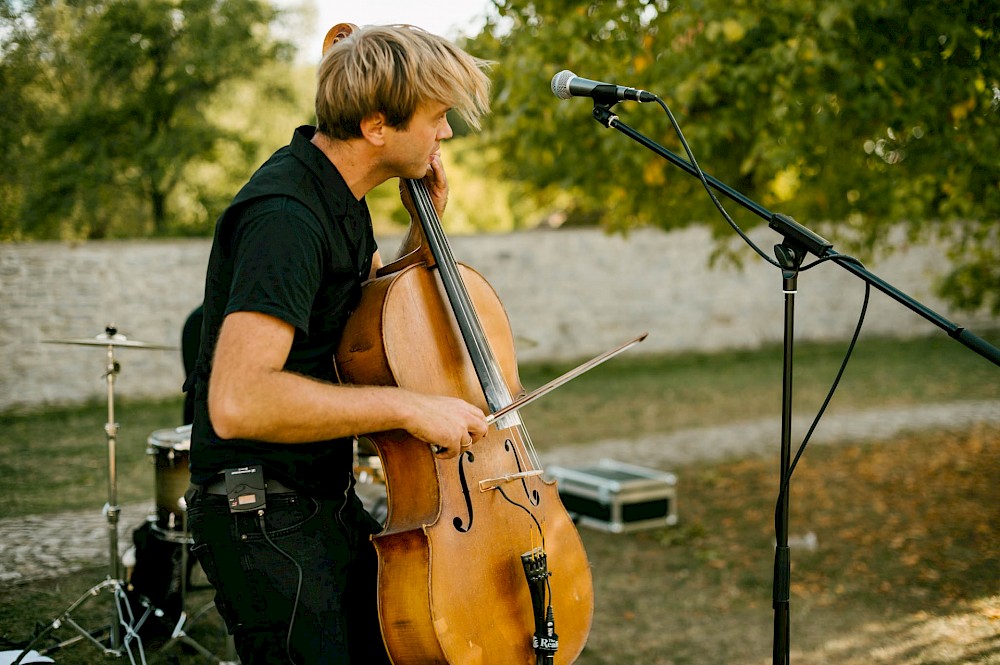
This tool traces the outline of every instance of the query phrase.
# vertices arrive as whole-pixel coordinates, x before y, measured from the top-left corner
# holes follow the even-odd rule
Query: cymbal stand
[[[117,503],[117,443],[118,425],[115,421],[114,402],[114,384],[121,367],[115,356],[115,347],[119,338],[115,327],[110,325],[106,327],[107,341],[106,369],[103,376],[107,387],[107,420],[105,427],[108,467],[108,501],[103,510],[107,518],[109,546],[109,569],[107,578],[87,591],[44,629],[36,635],[12,665],[18,665],[34,644],[50,632],[61,627],[64,622],[77,631],[80,635],[47,650],[51,651],[83,639],[104,650],[105,655],[117,657],[127,654],[131,663],[135,665],[137,654],[141,663],[145,664],[145,656],[138,630],[155,609],[146,603],[143,613],[137,619],[126,595],[121,573],[122,568],[119,553],[118,524],[120,509]],[[87,631],[73,619],[72,613],[91,598],[95,597],[103,590],[109,590],[113,599],[108,645],[104,644],[95,637],[104,631]],[[133,642],[137,653],[133,653]]]

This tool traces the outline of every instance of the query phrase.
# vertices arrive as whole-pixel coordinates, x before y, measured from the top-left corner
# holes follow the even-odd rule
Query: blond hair
[[[442,38],[410,25],[368,26],[357,29],[328,49],[319,66],[315,106],[318,130],[331,138],[344,140],[361,136],[360,124],[362,119],[376,112],[383,113],[389,126],[404,129],[420,104],[431,101],[454,108],[469,125],[478,129],[480,117],[489,111],[489,80],[485,72],[491,63],[472,56]]]

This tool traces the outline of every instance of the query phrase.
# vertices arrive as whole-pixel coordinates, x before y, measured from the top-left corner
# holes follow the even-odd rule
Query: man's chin
[[[411,173],[403,176],[408,179],[417,180],[421,180],[432,172],[429,164],[424,166],[421,168],[414,168]]]

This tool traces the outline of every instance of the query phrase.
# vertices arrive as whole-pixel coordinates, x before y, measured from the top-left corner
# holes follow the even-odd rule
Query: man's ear
[[[361,120],[360,127],[363,138],[373,144],[380,146],[384,143],[387,126],[384,115],[380,112],[376,112],[370,114]]]

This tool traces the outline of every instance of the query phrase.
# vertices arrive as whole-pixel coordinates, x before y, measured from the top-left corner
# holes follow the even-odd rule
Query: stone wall
[[[707,231],[695,228],[669,233],[649,229],[612,237],[598,230],[537,231],[500,235],[453,237],[452,244],[456,259],[476,268],[492,284],[507,309],[521,361],[581,359],[592,356],[646,331],[649,339],[629,353],[644,354],[757,347],[782,340],[784,299],[780,273],[747,249],[743,269],[707,267],[713,245]],[[42,243],[0,245],[0,412],[105,398],[105,353],[102,347],[45,343],[47,339],[94,337],[112,322],[130,339],[179,346],[182,325],[189,312],[200,302],[210,241],[201,239],[91,242],[82,244]],[[830,263],[801,274],[796,299],[796,339],[847,340],[856,323],[863,296],[863,281]],[[908,247],[869,267],[873,273],[936,312],[975,331],[998,323],[988,317],[954,314],[932,293],[934,280],[946,263],[941,250],[926,246]],[[180,350],[117,349],[120,366],[115,395],[131,397],[167,397],[179,394],[183,378]],[[864,334],[909,337],[940,333],[939,329],[881,293],[873,292]],[[764,228],[751,234],[767,253],[780,238]],[[400,238],[382,238],[382,256],[393,256]]]

